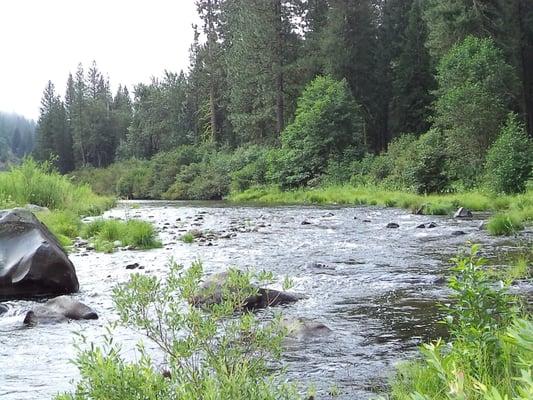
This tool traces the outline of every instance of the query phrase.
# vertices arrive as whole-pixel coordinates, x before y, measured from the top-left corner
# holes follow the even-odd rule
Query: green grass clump
[[[185,234],[181,235],[180,240],[185,243],[187,243],[189,244],[194,242],[194,235],[190,232],[186,232]]]
[[[510,235],[524,229],[524,226],[521,219],[519,215],[511,213],[506,214],[498,214],[490,218],[487,224],[487,229],[490,234],[498,236],[505,235]]]
[[[157,235],[152,224],[146,221],[132,220],[125,221],[97,219],[84,225],[81,231],[82,238],[92,239],[96,250],[103,252],[112,252],[117,241],[123,246],[131,246],[138,249],[149,249],[162,247],[161,242],[157,239]]]
[[[63,247],[66,248],[72,245],[72,239],[79,236],[80,229],[82,224],[78,215],[73,212],[68,210],[62,211],[53,211],[37,213],[37,217],[52,233],[58,240]]]

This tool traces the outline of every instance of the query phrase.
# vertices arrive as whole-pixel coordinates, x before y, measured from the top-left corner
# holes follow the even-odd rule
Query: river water
[[[97,311],[101,319],[21,328],[24,312],[35,303],[28,301],[8,301],[9,312],[0,317],[0,399],[5,400],[50,399],[55,393],[71,389],[78,375],[76,367],[69,362],[75,355],[74,341],[77,333],[82,333],[95,342],[101,342],[109,322],[117,320],[112,308],[111,291],[115,284],[126,281],[131,273],[137,272],[164,276],[170,257],[186,266],[196,259],[202,260],[206,273],[222,271],[229,266],[267,270],[293,279],[294,285],[291,291],[304,294],[307,298],[282,309],[286,316],[304,318],[323,323],[333,330],[331,334],[290,344],[285,358],[290,377],[325,393],[333,386],[340,392],[339,399],[369,399],[382,387],[398,362],[412,356],[421,342],[441,334],[439,310],[436,303],[446,297],[446,290],[439,280],[449,267],[449,259],[469,241],[482,244],[485,255],[498,259],[521,243],[531,244],[531,232],[522,234],[518,239],[494,238],[478,228],[480,220],[456,220],[446,217],[413,215],[398,209],[370,207],[253,207],[210,202],[123,202],[105,214],[106,218],[138,218],[154,222],[165,248],[146,251],[119,251],[113,254],[102,254],[84,250],[70,254],[78,275],[81,291],[75,296]],[[191,228],[223,234],[234,233],[232,238],[185,244],[178,239],[181,234]],[[141,335],[126,329],[118,329],[115,334],[123,346],[126,357],[134,357],[133,350]],[[432,229],[417,229],[416,225],[433,221],[438,225]],[[138,262],[144,270],[127,270],[124,266]],[[389,222],[399,223],[399,229],[385,228]],[[452,235],[460,229],[465,235]]]

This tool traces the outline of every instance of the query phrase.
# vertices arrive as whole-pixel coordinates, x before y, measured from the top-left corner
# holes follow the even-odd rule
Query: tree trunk
[[[277,63],[275,72],[276,76],[276,130],[279,135],[284,130],[284,88],[283,65],[283,32],[282,9],[281,0],[277,0],[275,3],[275,15],[277,27],[276,50],[276,63]]]
[[[533,43],[526,30],[525,21],[524,21],[528,14],[533,13],[532,6],[527,4],[531,0],[518,0],[518,15],[520,27],[520,52],[521,57],[523,94],[524,110],[529,136],[533,138]]]

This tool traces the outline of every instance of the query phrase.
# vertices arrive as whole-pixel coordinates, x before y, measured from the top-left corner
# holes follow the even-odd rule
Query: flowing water
[[[68,362],[75,356],[74,339],[80,331],[90,340],[101,342],[108,323],[117,319],[112,308],[111,294],[113,286],[126,280],[134,272],[164,276],[170,257],[186,266],[196,259],[202,260],[206,273],[218,272],[232,266],[267,270],[293,279],[294,287],[290,290],[306,295],[305,299],[282,309],[287,317],[300,317],[323,323],[333,330],[331,334],[291,343],[285,358],[290,376],[306,385],[312,384],[324,392],[334,385],[340,393],[339,399],[369,399],[383,386],[397,362],[413,355],[417,345],[423,341],[443,334],[437,321],[441,318],[437,304],[447,293],[439,280],[449,267],[448,261],[467,241],[482,243],[485,255],[499,257],[524,242],[531,243],[531,232],[522,234],[518,239],[493,238],[478,229],[480,221],[413,215],[401,210],[372,207],[255,207],[203,202],[122,202],[104,217],[146,219],[157,226],[165,248],[147,251],[119,251],[113,254],[103,254],[83,250],[70,255],[79,275],[80,291],[75,296],[98,312],[101,318],[96,321],[81,321],[22,328],[23,313],[35,303],[28,301],[12,301],[5,303],[9,309],[0,319],[0,399],[5,400],[49,399],[57,392],[71,389],[78,375],[76,367]],[[181,233],[193,228],[225,235],[234,232],[234,237],[186,244],[178,240]],[[134,357],[133,350],[141,335],[123,328],[115,332],[127,357]],[[417,225],[432,221],[438,225],[432,229],[416,229]],[[128,270],[124,266],[138,262],[144,269]],[[399,223],[399,229],[385,228],[389,222]],[[465,235],[452,235],[460,229]]]

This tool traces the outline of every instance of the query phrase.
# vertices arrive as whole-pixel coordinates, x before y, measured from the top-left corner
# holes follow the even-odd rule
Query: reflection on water
[[[410,355],[420,342],[446,334],[442,326],[436,323],[441,318],[437,302],[447,294],[439,280],[448,267],[448,259],[467,241],[482,242],[487,254],[500,253],[513,244],[501,239],[491,238],[477,228],[479,221],[459,221],[441,217],[414,216],[400,210],[373,208],[301,207],[252,207],[230,206],[223,203],[139,202],[139,208],[132,208],[130,201],[107,213],[105,217],[140,218],[152,221],[159,229],[165,248],[148,251],[121,251],[109,255],[83,251],[70,255],[77,269],[81,291],[76,297],[98,311],[101,317],[98,321],[73,321],[65,324],[36,326],[30,329],[19,329],[25,311],[33,305],[28,301],[12,301],[8,303],[9,311],[0,318],[0,398],[7,400],[46,399],[59,391],[69,390],[77,376],[76,368],[68,361],[75,355],[73,343],[76,332],[83,332],[89,339],[100,342],[108,322],[117,319],[112,310],[111,290],[116,283],[126,281],[133,271],[124,268],[135,261],[145,268],[140,273],[164,276],[170,256],[186,265],[200,257],[208,274],[230,266],[263,269],[292,277],[295,284],[293,290],[306,295],[306,299],[282,309],[288,317],[301,317],[326,324],[334,332],[309,341],[289,343],[286,359],[290,376],[306,384],[312,383],[323,390],[335,385],[341,390],[341,399],[364,399],[372,396],[372,390],[381,386],[395,363]],[[126,357],[132,357],[140,334],[121,328],[115,333],[122,344]],[[180,234],[191,228],[214,232],[202,242],[187,245],[179,240]],[[418,224],[432,221],[438,223],[434,229],[415,229]],[[388,222],[398,222],[400,229],[385,229]],[[451,236],[454,230],[464,230],[465,236]],[[531,240],[527,233],[522,240]]]

